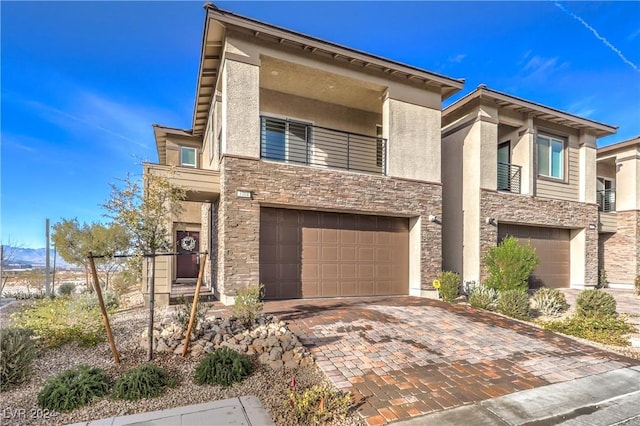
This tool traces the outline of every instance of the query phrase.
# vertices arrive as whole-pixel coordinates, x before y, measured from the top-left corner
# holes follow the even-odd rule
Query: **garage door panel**
[[[406,294],[408,290],[408,219],[336,213],[262,208],[261,213],[260,256],[260,279],[267,289],[265,296],[269,298],[320,297],[392,294]]]
[[[546,228],[520,225],[500,224],[498,231],[500,241],[509,235],[517,238],[522,242],[530,241],[531,246],[535,248],[539,259],[539,264],[533,272],[529,282],[530,287],[539,287],[543,286],[555,288],[568,287],[570,283],[570,231],[562,228]]]

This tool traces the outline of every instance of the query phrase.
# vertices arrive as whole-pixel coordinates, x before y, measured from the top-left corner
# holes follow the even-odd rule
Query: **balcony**
[[[508,163],[498,162],[497,167],[497,189],[500,191],[504,191],[519,194],[521,193],[521,166],[515,165]]]
[[[144,172],[158,175],[167,178],[172,185],[186,189],[186,201],[210,202],[218,198],[220,191],[220,176],[218,171],[185,167],[180,167],[147,163],[143,163]]]
[[[615,201],[615,189],[605,189],[597,191],[597,200],[599,211],[604,212],[613,212],[616,210]]]
[[[386,139],[379,137],[353,133],[313,125],[308,123],[286,120],[262,116],[261,121],[261,158],[263,159],[288,163],[377,174],[386,174]]]

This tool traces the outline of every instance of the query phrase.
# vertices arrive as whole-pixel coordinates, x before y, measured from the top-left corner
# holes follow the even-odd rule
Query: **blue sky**
[[[54,223],[61,219],[77,217],[81,221],[105,221],[100,205],[109,198],[109,183],[129,172],[139,175],[141,161],[158,161],[151,123],[190,128],[204,17],[203,2],[0,2],[1,25],[1,239],[34,248],[45,246],[44,225],[47,216]],[[550,2],[216,2],[220,8],[449,76],[467,79],[463,91],[446,102],[444,106],[483,83],[494,89],[619,127],[618,134],[599,140],[602,146],[640,135],[640,2]]]

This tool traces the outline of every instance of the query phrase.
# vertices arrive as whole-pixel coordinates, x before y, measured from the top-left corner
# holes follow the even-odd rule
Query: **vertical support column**
[[[579,141],[579,177],[579,201],[587,203],[596,203],[596,137],[581,130]]]

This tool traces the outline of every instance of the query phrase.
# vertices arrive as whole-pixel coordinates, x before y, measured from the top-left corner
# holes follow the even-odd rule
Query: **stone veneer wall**
[[[581,229],[586,228],[585,259],[585,286],[593,286],[597,285],[598,267],[598,229],[589,230],[589,224],[598,224],[598,212],[597,205],[584,203],[527,196],[487,190],[481,190],[481,225],[481,242],[481,259],[489,248],[496,246],[498,237],[498,228],[485,223],[485,217],[496,218],[499,227],[500,222],[534,226]],[[481,264],[481,279],[485,278],[487,274],[486,268]]]
[[[219,241],[218,245],[219,271],[218,284],[220,292],[227,296],[234,296],[236,290],[259,281],[259,242],[260,206],[297,208],[406,217],[421,217],[421,289],[430,288],[431,281],[441,269],[441,225],[428,220],[429,215],[441,216],[442,194],[442,184],[401,179],[382,176],[261,161],[230,156],[225,156],[221,165],[221,192],[219,212]],[[254,194],[252,199],[236,198],[237,189],[251,190]]]
[[[620,284],[633,285],[635,276],[640,274],[640,210],[632,210],[630,211],[620,211],[616,213],[617,225],[617,232],[613,233],[601,233],[599,241],[600,266],[606,270],[609,283],[614,284]]]

